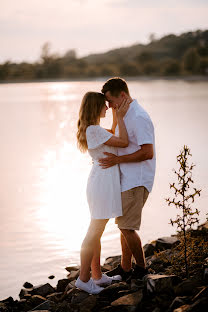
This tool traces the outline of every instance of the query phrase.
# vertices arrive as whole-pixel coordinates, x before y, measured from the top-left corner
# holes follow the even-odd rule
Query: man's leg
[[[129,254],[130,256],[129,250],[131,251],[133,256],[134,256],[136,263],[139,267],[145,268],[146,265],[145,262],[144,252],[142,246],[140,238],[136,231],[132,230],[122,229],[120,229],[126,241],[127,247],[129,248],[124,250],[124,255],[122,255],[122,257],[124,260],[124,266],[126,265],[129,266]],[[126,251],[127,253],[127,258],[126,255]],[[125,260],[127,261],[125,264]],[[123,269],[125,269],[124,268],[122,265]],[[123,253],[123,248],[122,251]]]
[[[118,218],[117,219],[118,226],[122,234],[121,238],[122,254],[122,260],[121,265],[124,270],[129,270],[131,263],[131,256],[133,255],[135,259],[137,265],[142,268],[145,268],[145,260],[144,253],[139,235],[137,234],[136,229],[140,229],[142,209],[145,203],[149,194],[145,187],[141,186],[125,191],[121,193],[122,199],[123,216]]]
[[[136,231],[132,230],[122,229],[120,229],[121,233],[121,244],[122,250],[121,265],[118,265],[117,267],[106,273],[108,276],[112,276],[118,274],[122,276],[122,279],[127,281],[131,278],[141,278],[145,275],[147,274],[147,270],[145,268],[145,259],[143,250],[140,238]],[[132,271],[132,255],[133,255],[136,261],[136,265],[134,269]]]
[[[121,266],[123,269],[123,270],[127,272],[131,270],[132,264],[132,253],[128,246],[127,242],[124,236],[121,231],[120,239],[121,241],[122,256],[121,259]]]

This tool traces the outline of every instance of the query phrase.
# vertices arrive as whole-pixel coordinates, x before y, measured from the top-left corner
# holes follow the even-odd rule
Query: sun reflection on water
[[[89,158],[79,152],[76,147],[71,144],[64,142],[62,147],[57,150],[53,149],[47,151],[43,158],[41,174],[40,191],[40,206],[37,216],[42,227],[47,233],[51,234],[57,239],[64,249],[72,251],[79,250],[83,238],[86,232],[90,219],[88,206],[87,204],[85,190],[90,167],[90,162]]]

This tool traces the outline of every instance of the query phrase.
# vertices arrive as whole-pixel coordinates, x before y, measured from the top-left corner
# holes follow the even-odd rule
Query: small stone
[[[166,249],[170,249],[170,248],[174,247],[180,243],[179,239],[176,237],[172,237],[173,236],[169,237],[165,237],[159,238],[156,240],[156,249],[157,251]]]
[[[52,279],[56,278],[55,277],[54,275],[51,275],[47,278]]]
[[[112,306],[126,305],[130,306],[134,306],[140,303],[143,297],[143,291],[141,290],[138,291],[124,296],[123,296],[112,302],[111,303]]]
[[[20,312],[25,311],[29,311],[33,308],[29,302],[29,300],[23,299],[19,299],[21,300],[17,301],[17,308],[18,310],[17,311],[22,311]],[[13,310],[15,311],[17,310]]]
[[[13,304],[14,300],[11,296],[7,298],[0,301],[3,303]]]
[[[189,310],[190,306],[191,305],[185,304],[187,305],[184,305],[172,311],[177,312],[184,312]]]
[[[188,297],[184,296],[182,297],[178,297],[174,298],[174,299],[171,304],[169,308],[170,310],[171,311],[172,311],[177,308],[183,305],[185,305],[186,302]]]
[[[204,266],[208,267],[208,257],[204,259]]]
[[[25,295],[29,294],[28,293],[28,290],[24,289],[21,289],[20,293],[19,294],[19,298],[22,299],[26,296]]]
[[[56,304],[53,302],[48,300],[44,302],[32,309],[31,311],[36,311],[36,310],[40,311],[43,310],[47,310],[51,311],[52,308],[56,307]]]
[[[105,264],[109,264],[113,262],[118,261],[120,262],[121,260],[121,255],[116,255],[118,256],[111,256],[106,258],[105,260]]]
[[[155,249],[156,243],[151,243],[149,244],[144,245],[143,250],[144,248],[145,257],[148,257],[154,255],[154,252],[157,250]]]
[[[54,288],[48,283],[45,284],[33,287],[33,289],[31,293],[33,295],[40,295],[44,297],[45,297],[50,294],[55,292]]]
[[[74,288],[67,290],[66,293],[67,296],[71,295],[77,290]]]
[[[66,297],[68,299],[70,298],[79,291],[77,288],[71,288],[71,289],[67,287],[71,284],[69,284],[66,288],[65,292],[63,294],[59,299],[59,301],[63,301]]]
[[[79,270],[77,271],[71,271],[69,275],[68,276],[68,280],[69,282],[74,280],[78,278],[80,271]]]
[[[110,271],[112,268],[113,267],[107,264],[103,264],[105,265],[101,266],[101,271],[104,272]]]
[[[64,269],[67,270],[69,272],[73,271],[77,271],[81,268],[78,266],[69,266]]]
[[[31,289],[32,287],[33,289],[33,284],[29,283],[30,282],[25,282],[23,285],[23,287]]]
[[[110,265],[111,268],[109,269],[113,269],[114,268],[121,263],[121,256],[119,255],[120,256],[115,256],[106,258],[105,261],[104,266],[106,265]]]
[[[25,299],[20,299],[18,302],[18,304],[22,304],[28,301]]]
[[[46,298],[49,300],[51,300],[57,302],[59,298],[63,295],[63,292],[57,292],[53,293],[49,295],[48,294]]]
[[[163,269],[163,262],[157,255],[153,255],[153,256],[146,257],[148,258],[146,260],[148,269],[150,268],[156,272],[157,273]]]
[[[64,292],[66,288],[70,281],[69,279],[62,279],[58,281],[57,288],[57,292]]]
[[[34,307],[35,307],[46,301],[46,298],[43,297],[39,295],[33,295],[31,298],[29,303]]]
[[[198,226],[198,230],[208,229],[208,221],[206,221],[206,222]]]
[[[204,269],[203,278],[206,283],[208,282],[208,268],[206,268]]]
[[[30,294],[26,294],[25,296],[24,294],[24,299],[28,300],[29,299],[33,296]]]
[[[76,280],[74,280],[70,282],[67,287],[77,288],[76,287],[75,285],[76,281]]]
[[[26,303],[27,300],[25,299],[21,299],[17,302],[19,303],[23,304],[21,303]]]
[[[74,282],[70,282],[65,289],[65,293],[66,292],[70,290],[75,288],[75,284],[73,287],[72,283]]]

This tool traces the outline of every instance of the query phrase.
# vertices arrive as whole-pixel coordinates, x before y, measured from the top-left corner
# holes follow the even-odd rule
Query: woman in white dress
[[[100,127],[100,118],[104,117],[108,108],[105,103],[105,98],[102,93],[92,92],[87,92],[83,98],[80,109],[79,114],[77,137],[78,147],[83,152],[88,151],[92,158],[93,164],[88,180],[87,187],[87,198],[91,216],[91,220],[87,234],[82,244],[80,257],[81,263],[80,275],[75,284],[79,288],[91,294],[96,294],[104,289],[99,285],[105,284],[109,285],[114,280],[120,280],[121,276],[110,277],[101,273],[100,260],[100,240],[109,218],[113,218],[122,215],[122,208],[119,169],[118,165],[103,170],[99,164],[98,160],[104,156],[103,152],[117,153],[116,147],[128,147],[128,137],[123,118],[129,107],[129,102],[125,98],[119,108],[113,111],[114,119],[112,129],[113,131],[117,122],[119,130],[119,136],[114,136],[112,131]]]

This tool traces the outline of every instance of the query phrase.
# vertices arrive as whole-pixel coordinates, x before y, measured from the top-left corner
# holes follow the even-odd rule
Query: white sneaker
[[[78,278],[75,283],[75,286],[80,289],[91,294],[97,294],[101,292],[104,288],[99,286],[95,284],[93,280],[91,279],[87,282],[85,282],[81,281],[79,277]]]
[[[101,279],[95,280],[97,279],[93,279],[93,280],[96,285],[109,285],[113,282],[111,281],[121,281],[122,279],[123,278],[119,275],[116,275],[111,277],[106,275],[107,274],[102,274],[102,275]]]

